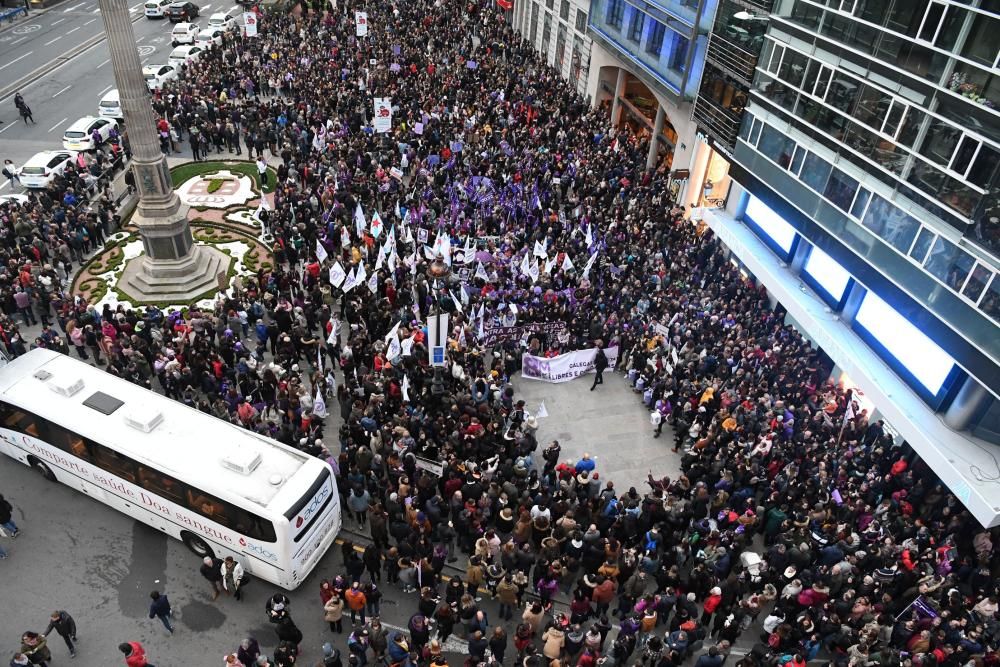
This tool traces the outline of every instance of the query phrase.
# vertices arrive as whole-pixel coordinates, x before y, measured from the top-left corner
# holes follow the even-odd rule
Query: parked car
[[[173,2],[166,8],[166,16],[172,22],[189,22],[199,16],[200,8],[192,2],[186,1],[181,2]]]
[[[182,22],[175,25],[171,33],[171,45],[174,47],[185,44],[194,44],[198,34],[201,30],[199,25],[195,23]]]
[[[150,0],[144,3],[144,13],[147,18],[164,18],[167,9],[173,0]]]
[[[99,103],[98,112],[101,117],[123,120],[124,116],[121,107],[119,93],[117,89],[112,89],[102,97]]]
[[[198,60],[203,51],[203,47],[196,45],[184,45],[176,48],[172,51],[168,58],[168,63],[179,69]]]
[[[165,83],[176,78],[178,74],[178,68],[170,64],[156,64],[143,66],[143,74],[147,84],[148,88],[152,91],[162,88]]]
[[[117,128],[118,123],[115,119],[90,116],[86,116],[76,121],[64,131],[63,140],[63,145],[67,150],[76,151],[86,151],[93,150],[107,141],[113,128]],[[95,129],[99,137],[99,141],[95,146],[94,137]]]
[[[212,14],[208,21],[209,28],[221,28],[227,32],[238,28],[241,22],[242,11],[237,8],[224,12],[220,12]]]
[[[61,175],[65,170],[75,159],[77,154],[72,151],[63,150],[43,151],[31,157],[17,172],[22,185],[27,188],[40,189],[47,187],[57,175]]]
[[[196,39],[196,44],[206,49],[206,50],[221,45],[224,32],[221,28],[209,28],[199,32]]]

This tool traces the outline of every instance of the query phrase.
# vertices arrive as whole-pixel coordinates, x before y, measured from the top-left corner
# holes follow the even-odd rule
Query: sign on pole
[[[374,118],[373,125],[376,132],[381,133],[389,132],[391,130],[392,122],[391,98],[377,97],[373,101],[374,109]]]
[[[446,366],[446,348],[448,336],[448,323],[449,317],[447,313],[442,312],[430,316],[428,320],[428,358],[429,362],[432,367],[442,367]]]
[[[368,17],[367,12],[359,11],[355,11],[356,32],[356,36],[361,37],[367,36],[368,32]]]
[[[258,33],[257,32],[258,27],[257,23],[258,19],[257,15],[253,12],[243,13],[243,22],[245,34],[248,37],[256,37]]]

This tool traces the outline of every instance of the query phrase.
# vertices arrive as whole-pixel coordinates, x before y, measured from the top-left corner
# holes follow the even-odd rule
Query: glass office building
[[[789,302],[804,331],[893,417],[897,429],[984,523],[1000,523],[1000,497],[986,487],[985,469],[967,463],[1000,439],[1000,115],[1000,0],[960,2],[929,0],[775,0],[770,15],[753,17],[764,27],[747,106],[734,108],[714,93],[732,81],[701,87],[706,106],[728,121],[737,110],[743,113],[728,170],[731,189],[721,209],[705,208],[704,219],[733,250],[734,257]],[[706,142],[723,146],[729,126],[698,118]]]

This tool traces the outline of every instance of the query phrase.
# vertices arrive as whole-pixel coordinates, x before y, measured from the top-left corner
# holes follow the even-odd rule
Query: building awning
[[[722,241],[764,285],[808,334],[875,404],[879,411],[980,523],[987,528],[1000,524],[1000,457],[995,457],[996,447],[965,432],[956,432],[947,426],[940,415],[931,410],[848,325],[828,309],[825,303],[810,291],[801,289],[802,284],[750,230],[725,210],[704,209],[703,219]]]

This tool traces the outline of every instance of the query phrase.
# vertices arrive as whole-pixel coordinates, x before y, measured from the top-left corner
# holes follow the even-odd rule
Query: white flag
[[[430,246],[424,245],[424,255],[426,259],[432,260],[436,259],[436,253],[434,249]]]
[[[544,401],[542,401],[539,406],[534,417],[539,418],[543,418],[549,416],[549,414],[545,406]]]
[[[534,249],[533,253],[535,257],[543,258],[547,258],[547,238],[544,243],[536,241],[534,245]]]
[[[410,386],[408,376],[404,375],[401,387],[402,396],[405,403],[410,401],[408,391]]]
[[[394,274],[396,270],[397,264],[397,255],[394,251],[389,255],[388,262],[389,270]]]
[[[402,356],[410,356],[412,353],[412,349],[415,339],[415,335],[410,337],[402,340],[401,345]]]
[[[400,323],[398,320],[389,332],[388,332],[384,338],[384,342],[388,345],[392,339],[398,339],[398,331],[400,327]]]
[[[321,242],[317,238],[316,245],[316,255],[320,263],[324,263],[328,256],[328,254]]]
[[[582,274],[585,279],[589,279],[589,273],[594,264],[595,263],[599,253],[595,252],[591,256],[586,265]]]
[[[471,241],[471,238],[467,238],[463,251],[462,263],[468,265],[473,261],[475,254],[475,249]]]
[[[556,262],[556,257],[551,258],[553,259],[546,260],[544,268],[544,273],[549,274],[554,266]]]
[[[588,250],[593,243],[593,237],[592,233],[591,226],[588,222],[585,232],[585,240]]]
[[[479,278],[489,283],[490,278],[481,262],[478,262],[477,269],[475,275],[476,278]]]
[[[362,284],[366,282],[368,277],[367,270],[365,265],[362,261],[359,265],[356,272],[354,286]]]
[[[383,222],[378,212],[376,211],[372,213],[371,226],[370,230],[372,235],[377,240],[381,234],[383,230]]]
[[[479,317],[479,323],[478,336],[480,339],[484,338],[484,330],[485,308],[485,304],[481,304],[478,317]]]
[[[374,269],[375,272],[377,272],[381,269],[385,259],[385,254],[383,251],[385,246],[383,243],[383,247],[378,251],[377,256],[376,263]]]
[[[317,417],[324,418],[328,416],[326,405],[318,386],[317,385],[316,394],[314,399],[313,412]]]
[[[342,248],[349,248],[351,245],[351,237],[347,227],[342,227],[341,238],[341,244]]]
[[[346,293],[350,292],[358,283],[357,278],[357,272],[354,268],[347,276],[344,281],[341,289]]]
[[[340,287],[346,277],[346,273],[338,260],[329,270],[329,282],[335,287]]]
[[[463,309],[462,304],[458,297],[454,294],[453,290],[449,290],[449,295],[452,299],[455,304],[455,306],[460,312],[464,312]]]
[[[374,294],[376,294],[378,289],[378,273],[374,271],[368,281],[368,287],[370,291]]]
[[[520,272],[524,275],[530,275],[530,253],[526,253],[523,258],[520,264]]]
[[[402,218],[402,215],[399,203],[399,202],[398,198],[395,203],[395,214],[397,218]]]
[[[355,220],[356,230],[359,238],[363,238],[367,224],[363,210],[359,201],[357,205],[355,213]]]
[[[574,266],[570,258],[568,253],[564,256],[564,260],[561,266],[563,271],[569,271],[574,269]]]
[[[539,268],[537,262],[533,258],[529,265],[528,274],[531,278],[533,282],[537,282],[539,275]]]
[[[402,351],[400,342],[398,337],[393,337],[388,344],[386,355],[387,360],[394,363],[394,360],[401,356]]]

